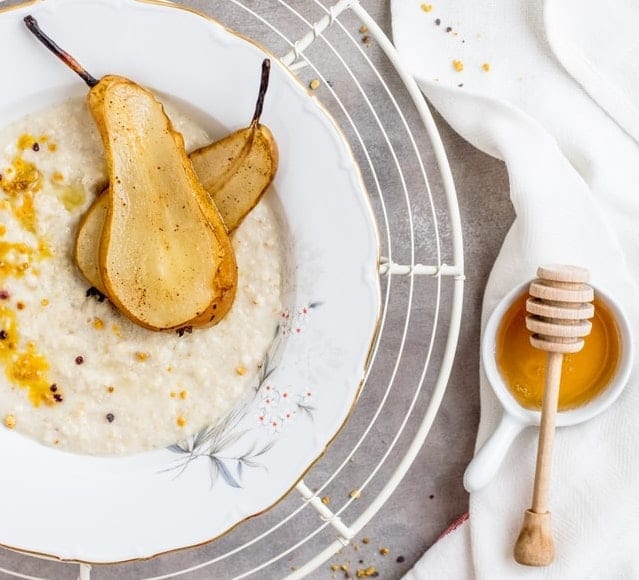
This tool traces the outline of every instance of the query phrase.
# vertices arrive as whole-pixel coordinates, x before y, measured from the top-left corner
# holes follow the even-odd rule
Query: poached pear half
[[[259,91],[252,119],[248,127],[238,130],[221,140],[195,151],[191,156],[193,166],[204,187],[211,195],[216,206],[224,217],[228,231],[234,230],[246,215],[257,203],[274,178],[278,166],[279,156],[276,142],[270,130],[260,122],[269,81],[271,64],[270,59],[263,59]]]
[[[99,249],[98,270],[107,295],[119,310],[138,324],[153,330],[174,329],[197,322],[198,326],[217,323],[231,307],[237,284],[237,268],[233,249],[221,216],[200,183],[185,151],[182,135],[174,130],[162,106],[151,92],[123,77],[105,76],[89,93],[88,102],[103,141],[108,165],[110,186],[105,193],[107,204]]]
[[[173,128],[162,106],[148,90],[123,77],[109,75],[98,80],[42,30],[32,14],[23,18],[27,29],[47,48],[82,78],[89,87],[88,103],[104,143],[110,182],[102,218],[89,224],[94,233],[101,232],[98,256],[98,275],[110,300],[130,319],[152,330],[172,329],[195,324],[201,326],[218,322],[232,306],[237,284],[237,268],[233,249],[220,215],[199,182],[184,149],[183,137]]]
[[[190,156],[194,169],[205,189],[209,192],[227,227],[229,232],[235,230],[244,218],[257,203],[273,180],[278,164],[278,152],[275,140],[270,130],[264,125],[258,123],[239,130],[216,142],[193,152]]]

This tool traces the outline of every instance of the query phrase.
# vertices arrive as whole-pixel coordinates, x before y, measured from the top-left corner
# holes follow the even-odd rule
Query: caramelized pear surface
[[[218,322],[232,305],[237,282],[237,270],[233,250],[222,219],[200,183],[185,152],[182,136],[174,130],[162,106],[149,91],[122,77],[106,76],[89,92],[89,105],[103,140],[109,169],[110,186],[106,193],[107,207],[99,249],[98,270],[106,293],[119,310],[139,324],[153,330],[171,329],[194,324],[203,325]]]

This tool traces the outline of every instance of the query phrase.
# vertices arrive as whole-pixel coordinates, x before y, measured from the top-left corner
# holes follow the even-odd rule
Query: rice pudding
[[[164,446],[182,439],[217,421],[257,386],[258,369],[275,334],[281,309],[282,245],[274,205],[267,194],[232,235],[239,273],[237,294],[231,311],[217,326],[188,333],[154,332],[141,328],[117,312],[108,301],[87,291],[89,285],[78,271],[72,259],[76,228],[82,216],[106,183],[108,173],[101,140],[84,100],[72,99],[25,118],[0,131],[0,395],[0,418],[6,427],[60,449],[91,454],[126,454]],[[188,152],[212,141],[194,121],[167,104],[167,111],[176,129],[183,134]]]

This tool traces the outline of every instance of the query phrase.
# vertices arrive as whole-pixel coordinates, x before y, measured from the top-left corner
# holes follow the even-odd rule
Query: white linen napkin
[[[571,263],[589,268],[593,282],[615,297],[627,314],[639,343],[639,1],[623,0],[613,3],[578,0],[493,0],[484,3],[467,0],[392,0],[393,39],[402,59],[430,101],[457,132],[481,150],[506,162],[516,219],[496,261],[485,291],[482,326],[499,299],[518,283],[534,278],[537,265],[545,263]],[[410,580],[455,578],[639,579],[639,379],[635,363],[627,389],[613,407],[592,421],[556,432],[550,500],[556,549],[556,561],[547,568],[526,568],[513,562],[512,551],[525,511],[530,505],[538,430],[530,428],[517,438],[495,479],[483,490],[470,494],[470,519],[429,550],[407,576]],[[480,446],[495,427],[502,412],[482,371],[480,375],[481,417],[477,442]]]

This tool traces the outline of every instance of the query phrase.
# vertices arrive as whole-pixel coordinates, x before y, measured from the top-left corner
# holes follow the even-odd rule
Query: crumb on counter
[[[318,79],[314,79],[309,82],[309,87],[311,90],[315,90],[319,88],[320,86],[320,81]]]
[[[361,496],[361,491],[358,489],[354,489],[350,492],[349,496],[354,499],[359,499]]]
[[[364,537],[363,539],[362,537],[362,543],[364,544],[368,544],[370,543],[370,539],[368,537]]]
[[[486,62],[481,65],[482,70],[485,72],[490,72],[491,68],[491,64]]]
[[[452,62],[452,65],[455,71],[460,72],[464,70],[464,65],[462,61],[458,59],[454,59]]]
[[[385,556],[389,555],[390,553],[390,549],[386,547],[381,547],[379,550],[380,555]]]
[[[16,419],[14,415],[10,414],[5,416],[3,422],[5,426],[9,429],[14,429],[16,425]]]
[[[45,307],[48,306],[50,302],[49,301],[47,298],[42,298],[40,304],[41,302],[41,306]]]
[[[185,400],[187,399],[188,395],[188,391],[184,390],[182,390],[179,394],[180,399]]]
[[[235,370],[236,374],[243,376],[247,373],[247,369],[243,366],[237,366]]]
[[[325,505],[329,505],[331,501],[331,500],[329,496],[325,496],[321,498],[322,503]]]
[[[181,416],[179,416],[176,421],[176,422],[179,427],[183,427],[185,426],[187,422],[185,417]]]
[[[111,394],[115,391],[115,387],[111,385],[110,384],[107,388],[107,392]]]
[[[360,34],[365,34],[369,32],[368,26],[362,25],[359,29]]]
[[[421,3],[421,9],[422,11],[427,13],[431,12],[433,8],[432,4]]]
[[[364,569],[358,569],[356,572],[356,577],[361,578],[370,577],[374,577],[378,576],[378,573],[375,567],[376,566],[369,566],[368,568]]]

